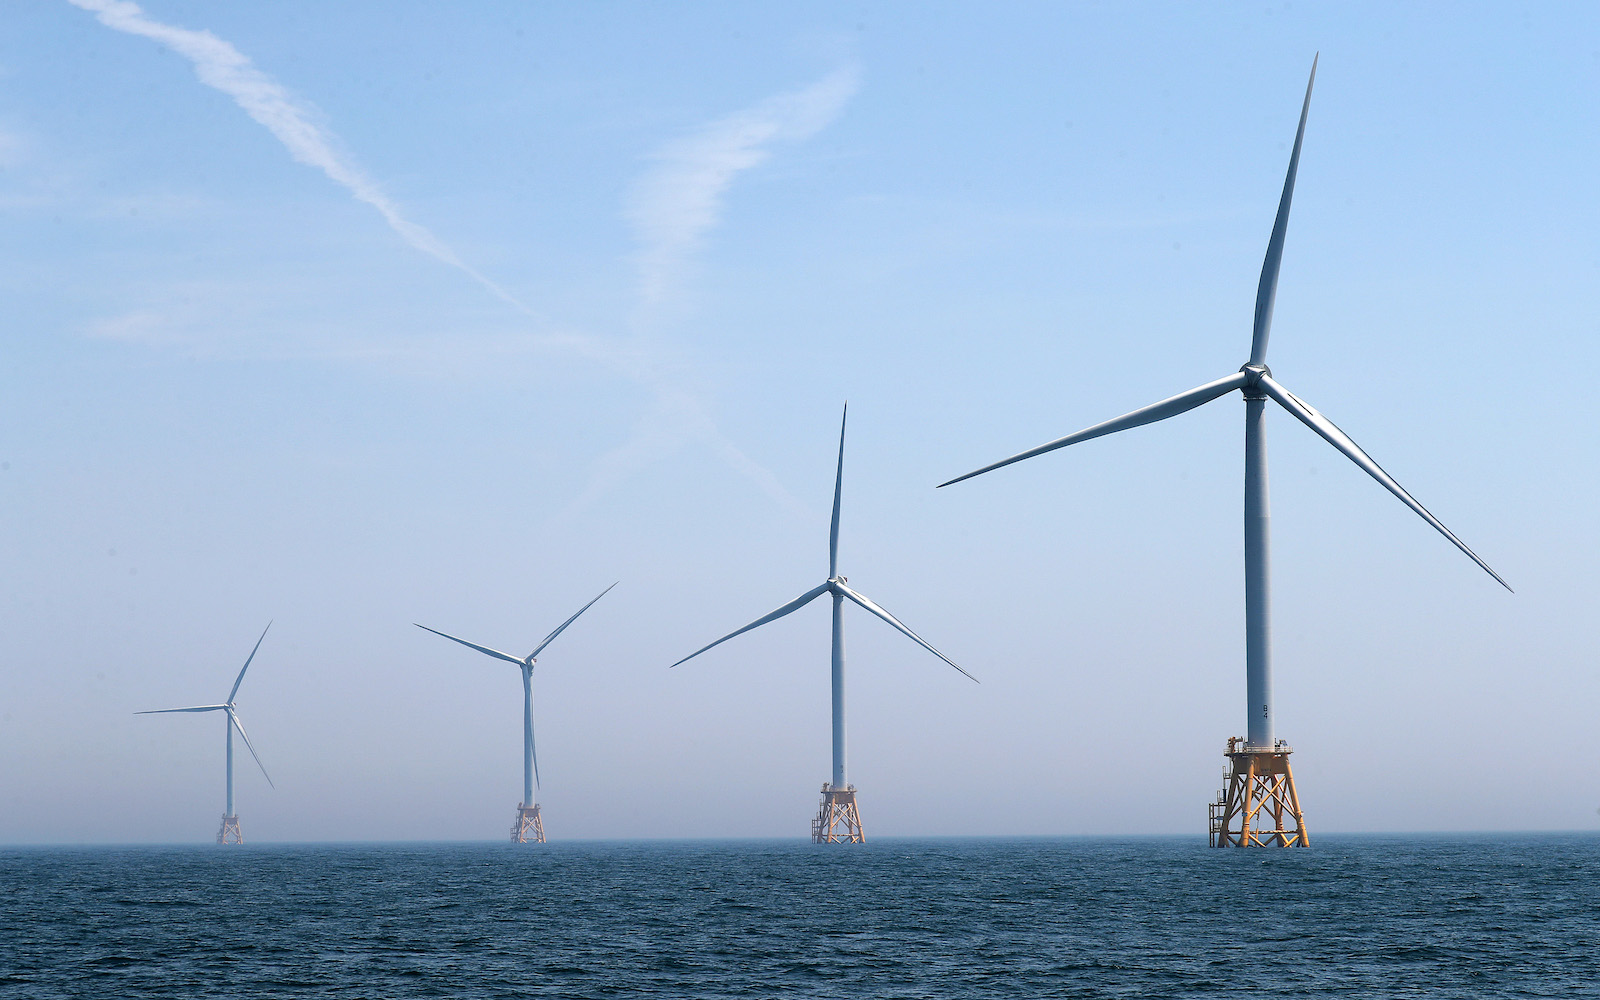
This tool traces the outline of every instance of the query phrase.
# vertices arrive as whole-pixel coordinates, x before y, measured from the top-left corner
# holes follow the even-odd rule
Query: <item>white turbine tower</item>
[[[1510,586],[1392,478],[1337,426],[1274,379],[1265,360],[1282,252],[1316,66],[1314,59],[1282,194],[1259,282],[1250,359],[1236,373],[1040,446],[941,484],[946,486],[1056,449],[1175,416],[1239,389],[1245,399],[1245,476],[1244,511],[1247,698],[1247,732],[1242,749],[1235,738],[1229,741],[1230,773],[1226,790],[1210,808],[1213,845],[1305,845],[1306,832],[1288,760],[1290,748],[1274,736],[1269,588],[1269,507],[1264,420],[1266,400],[1275,401],[1385,487],[1506,588]],[[1283,826],[1285,812],[1294,820],[1293,830]],[[1254,826],[1266,818],[1271,813],[1272,827]]]
[[[221,704],[139,712],[134,714],[147,714],[224,712],[226,716],[226,809],[217,838],[218,844],[243,844],[243,838],[234,806],[233,735],[235,728],[271,786],[275,788],[260,759],[250,742],[238,717],[235,698],[244,677],[271,623],[269,622],[238,675],[225,703]]]
[[[794,612],[824,594],[832,595],[832,782],[822,785],[822,799],[818,814],[811,825],[814,842],[865,842],[856,801],[856,789],[847,781],[844,676],[844,646],[842,630],[842,606],[846,598],[879,618],[972,680],[977,680],[883,608],[847,585],[847,578],[838,574],[838,548],[846,405],[841,423],[841,432],[829,545],[829,577],[825,582],[772,612],[684,657],[674,667],[734,637]]]
[[[533,721],[533,697],[531,679],[538,654],[590,607],[618,584],[613,583],[554,630],[526,657],[521,658],[415,623],[419,627],[493,657],[518,665],[521,669],[524,692],[524,781],[523,798],[518,807],[517,817],[511,831],[512,843],[546,842],[539,806],[534,797],[539,783]]]

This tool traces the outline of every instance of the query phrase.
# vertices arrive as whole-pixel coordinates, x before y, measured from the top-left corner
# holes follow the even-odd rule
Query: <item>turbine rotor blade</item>
[[[1262,365],[1265,359],[1287,226],[1318,57],[1314,56],[1313,63],[1279,206],[1262,269],[1256,302],[1250,364]]]
[[[829,555],[830,563],[829,574],[830,578],[837,576],[837,560],[842,484],[842,468],[844,452],[845,429],[848,411],[848,404],[846,401],[841,422],[841,429],[835,492],[834,496],[830,532],[830,542]]]
[[[132,714],[158,714],[186,712],[206,712],[222,710],[227,710],[228,705],[211,705],[209,706],[201,706],[177,708],[161,710],[151,710],[136,712]]]
[[[1180,394],[1109,420],[942,483],[940,487],[947,486],[1041,454],[1084,441],[1161,420],[1180,414],[1242,387],[1248,382],[1248,375],[1241,371]]]
[[[911,639],[965,676],[977,683],[977,679],[926,641],[889,612],[868,598],[845,585],[837,584],[838,591],[870,613],[878,617]]]
[[[268,630],[270,629],[272,623],[270,620],[268,625],[263,631],[238,675],[228,697],[228,702],[232,703],[244,676]]]
[[[1259,383],[1267,394],[1366,472],[1431,525],[1510,592],[1511,586],[1482,559],[1417,501],[1372,459],[1346,434],[1318,411],[1297,397],[1269,376],[1263,375]]]
[[[460,638],[419,624],[413,623],[418,627],[489,655],[522,666],[523,660],[497,650],[476,644]]]
[[[546,646],[590,607],[617,585],[621,581],[617,581],[603,591],[577,612],[559,626],[542,641],[529,655],[530,660],[537,656]]]
[[[235,711],[228,709],[228,715],[232,724],[238,731],[248,749],[271,786],[275,789],[275,785],[266,770],[257,753],[254,749]]]
[[[830,590],[830,584],[824,583],[768,614],[718,639],[671,665],[675,667],[734,637],[792,613]]]
[[[541,788],[538,763],[537,759],[536,738],[536,734],[530,743],[531,756],[533,768],[535,789],[537,790]]]

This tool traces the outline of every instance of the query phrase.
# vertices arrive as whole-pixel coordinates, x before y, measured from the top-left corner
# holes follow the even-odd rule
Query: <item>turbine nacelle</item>
[[[537,760],[534,735],[531,679],[537,655],[580,616],[618,584],[613,583],[556,628],[530,653],[520,658],[414,622],[420,628],[493,657],[519,666],[523,675],[525,703],[524,721],[525,771],[526,796],[523,806],[531,802],[533,789],[539,785]]]
[[[1173,417],[1239,389],[1248,401],[1271,399],[1332,445],[1431,525],[1500,584],[1510,590],[1509,584],[1395,481],[1351,439],[1331,421],[1275,380],[1265,360],[1288,220],[1316,68],[1314,59],[1281,198],[1263,265],[1256,302],[1250,359],[1236,373],[1002,460],[941,484],[945,486],[1066,446]]]
[[[580,616],[618,584],[613,583],[556,628],[531,652],[522,658],[457,637],[418,623],[413,623],[418,627],[476,650],[489,656],[509,662],[530,670],[537,661],[536,656]]]
[[[228,718],[230,738],[232,730],[237,730],[244,743],[271,786],[275,786],[244,730],[237,711],[236,696],[243,679],[272,623],[270,620],[240,671],[225,702],[221,704],[139,712],[134,714],[198,713],[223,711]],[[229,784],[231,797],[231,758],[230,756]]]
[[[718,639],[671,665],[675,667],[732,638],[794,612],[825,593],[851,601],[896,629],[968,678],[976,682],[976,678],[930,644],[893,615],[870,599],[848,586],[848,578],[838,573],[837,563],[842,487],[842,468],[844,449],[845,419],[842,419],[838,461],[829,537],[830,576],[820,585],[755,621]],[[847,420],[847,403],[844,414]]]

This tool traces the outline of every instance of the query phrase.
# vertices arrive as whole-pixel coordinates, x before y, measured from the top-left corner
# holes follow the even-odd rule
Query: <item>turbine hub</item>
[[[1271,376],[1271,369],[1264,364],[1246,364],[1241,366],[1240,371],[1246,373],[1249,379],[1243,388],[1243,392],[1246,398],[1265,398],[1265,394],[1260,387],[1260,379],[1264,376]]]

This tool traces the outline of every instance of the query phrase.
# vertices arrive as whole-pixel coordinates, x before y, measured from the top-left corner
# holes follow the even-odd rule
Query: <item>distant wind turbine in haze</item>
[[[538,777],[533,718],[532,673],[538,654],[590,607],[618,584],[613,583],[554,630],[526,657],[519,658],[416,623],[418,627],[499,659],[518,665],[521,669],[524,692],[524,783],[523,798],[518,807],[517,817],[511,831],[511,839],[513,843],[546,842],[539,805],[535,800]]]
[[[863,842],[865,838],[856,801],[856,789],[847,782],[844,680],[844,647],[842,629],[842,604],[848,599],[882,620],[972,680],[976,679],[876,603],[848,586],[846,577],[839,575],[837,562],[842,484],[846,405],[841,432],[829,545],[829,577],[825,582],[772,612],[684,657],[674,667],[734,637],[792,613],[826,593],[832,595],[832,745],[833,767],[832,782],[823,785],[821,805],[811,827],[814,842]]]
[[[1069,445],[1176,416],[1238,389],[1245,399],[1245,483],[1244,500],[1247,698],[1247,734],[1242,749],[1229,740],[1230,774],[1226,791],[1212,807],[1212,841],[1215,846],[1305,845],[1306,832],[1288,760],[1289,748],[1275,738],[1272,693],[1269,569],[1269,513],[1264,412],[1267,399],[1276,402],[1390,491],[1503,586],[1510,588],[1502,578],[1393,479],[1349,437],[1324,416],[1275,380],[1265,361],[1283,247],[1316,67],[1314,59],[1282,194],[1259,282],[1250,358],[1239,371],[1189,391],[1047,443],[941,484],[945,486]],[[1272,828],[1251,829],[1266,811],[1275,822]],[[1294,819],[1293,830],[1283,827],[1285,811]]]
[[[226,809],[217,838],[218,844],[243,844],[243,838],[234,806],[233,733],[235,728],[270,784],[275,788],[260,759],[250,742],[239,719],[235,703],[235,698],[244,677],[270,626],[269,622],[238,675],[225,703],[220,704],[138,712],[134,714],[194,713],[222,711],[226,716]]]

